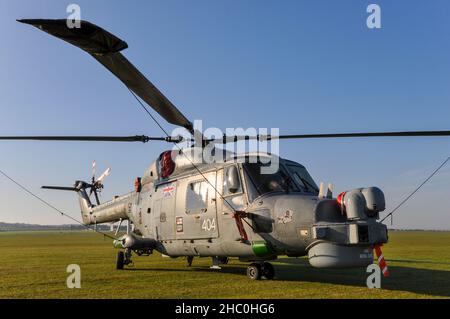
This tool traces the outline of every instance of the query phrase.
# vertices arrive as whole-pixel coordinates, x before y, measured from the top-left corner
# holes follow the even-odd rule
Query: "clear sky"
[[[282,134],[406,130],[450,130],[450,2],[446,1],[170,1],[0,1],[0,6],[0,135],[126,135],[143,134],[160,136],[161,132],[145,115],[122,84],[86,53],[29,26],[14,22],[19,18],[66,18],[66,5],[75,2],[81,6],[82,18],[98,24],[128,42],[129,48],[123,53],[191,119],[203,119],[206,126],[220,127],[279,127]],[[389,211],[429,175],[450,153],[450,138],[376,138],[372,139],[285,141],[280,144],[282,156],[303,163],[317,182],[333,182],[337,192],[364,186],[378,186],[384,190]],[[106,183],[103,199],[132,190],[133,182],[168,144],[102,144],[46,142],[0,142],[0,168],[50,202],[74,216],[80,217],[76,196],[72,193],[42,191],[40,185],[70,185],[77,179],[89,179],[91,162],[96,159],[98,170],[111,166],[113,171]],[[450,166],[445,168],[395,215],[393,227],[412,228],[450,229]],[[0,221],[56,224],[69,222],[34,200],[0,176]],[[366,27],[366,6],[374,2],[381,6],[382,29],[371,30]],[[174,128],[163,122],[169,131]]]

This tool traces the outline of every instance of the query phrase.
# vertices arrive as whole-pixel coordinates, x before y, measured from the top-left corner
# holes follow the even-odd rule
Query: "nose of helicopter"
[[[276,196],[273,200],[273,210],[274,230],[281,242],[286,244],[283,248],[290,255],[295,256],[308,255],[310,264],[314,267],[323,268],[358,267],[365,267],[373,262],[373,245],[387,243],[387,229],[385,225],[377,222],[375,217],[370,217],[362,213],[358,215],[362,218],[351,219],[341,210],[335,199],[320,198],[316,196],[310,196],[290,194]]]

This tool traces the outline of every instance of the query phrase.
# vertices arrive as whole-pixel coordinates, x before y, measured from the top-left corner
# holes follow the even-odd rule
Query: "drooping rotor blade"
[[[102,184],[104,179],[111,173],[111,168],[107,168],[109,169],[106,169],[104,173],[102,173],[98,179],[95,181],[98,182]]]
[[[79,190],[78,188],[72,187],[68,187],[52,186],[43,186],[40,188],[45,189],[57,190],[68,191],[74,191],[78,192]]]
[[[80,28],[69,28],[65,19],[54,20],[44,19],[24,19],[17,21],[32,25],[87,52],[116,76],[131,90],[136,94],[157,112],[167,121],[172,124],[181,126],[193,133],[193,125],[141,72],[119,52],[128,47],[127,43],[118,38],[105,30],[87,21],[80,21]]]
[[[399,132],[371,132],[349,133],[311,134],[287,135],[272,136],[272,135],[243,136],[224,136],[223,138],[219,139],[210,140],[211,142],[224,144],[229,143],[246,140],[256,140],[263,141],[277,139],[303,139],[336,138],[350,138],[373,137],[429,137],[450,136],[450,131],[403,131]]]
[[[52,141],[79,141],[102,142],[139,142],[146,143],[150,141],[157,141],[178,142],[181,140],[176,138],[156,137],[151,137],[143,135],[137,135],[135,136],[0,136],[0,140],[29,140]]]

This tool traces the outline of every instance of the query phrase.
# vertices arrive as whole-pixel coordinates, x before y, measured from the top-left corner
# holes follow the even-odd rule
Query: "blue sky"
[[[98,24],[128,42],[129,48],[123,53],[191,119],[203,119],[205,125],[224,129],[228,127],[276,127],[283,134],[337,132],[450,129],[450,26],[448,19],[450,5],[447,1],[177,1],[8,1],[0,0],[0,30],[2,42],[0,53],[0,135],[126,135],[143,134],[160,136],[161,132],[142,112],[124,86],[86,53],[33,28],[14,21],[19,18],[66,18],[66,5],[75,2],[81,6],[82,18]],[[337,192],[364,186],[378,186],[386,192],[388,212],[433,171],[450,153],[450,138],[375,139],[282,141],[281,156],[303,163],[318,182],[333,182]],[[0,142],[0,168],[49,201],[74,216],[80,217],[75,194],[43,191],[38,188],[44,184],[71,185],[75,179],[89,179],[91,161],[95,158],[99,170],[111,166],[113,171],[107,181],[103,199],[130,191],[134,180],[167,145],[61,143],[31,142]],[[446,168],[395,214],[394,227],[450,229],[450,166]],[[69,222],[26,195],[4,179],[0,177],[0,221],[52,224]],[[366,26],[366,6],[371,3],[380,4],[382,12],[382,30],[369,30]],[[174,128],[164,123],[169,130]]]

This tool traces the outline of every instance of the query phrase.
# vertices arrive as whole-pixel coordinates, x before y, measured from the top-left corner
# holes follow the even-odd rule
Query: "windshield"
[[[252,193],[258,193],[256,194],[250,194],[253,199],[261,195],[272,192],[282,192],[299,191],[298,187],[296,186],[291,177],[281,167],[276,173],[270,174],[261,174],[261,168],[265,166],[265,164],[259,163],[245,163],[244,168],[247,175],[250,183],[253,189]]]
[[[305,191],[313,193],[318,193],[319,191],[318,187],[310,175],[307,171],[306,168],[298,164],[292,164],[288,163],[287,166],[292,176],[296,183],[300,185]]]

